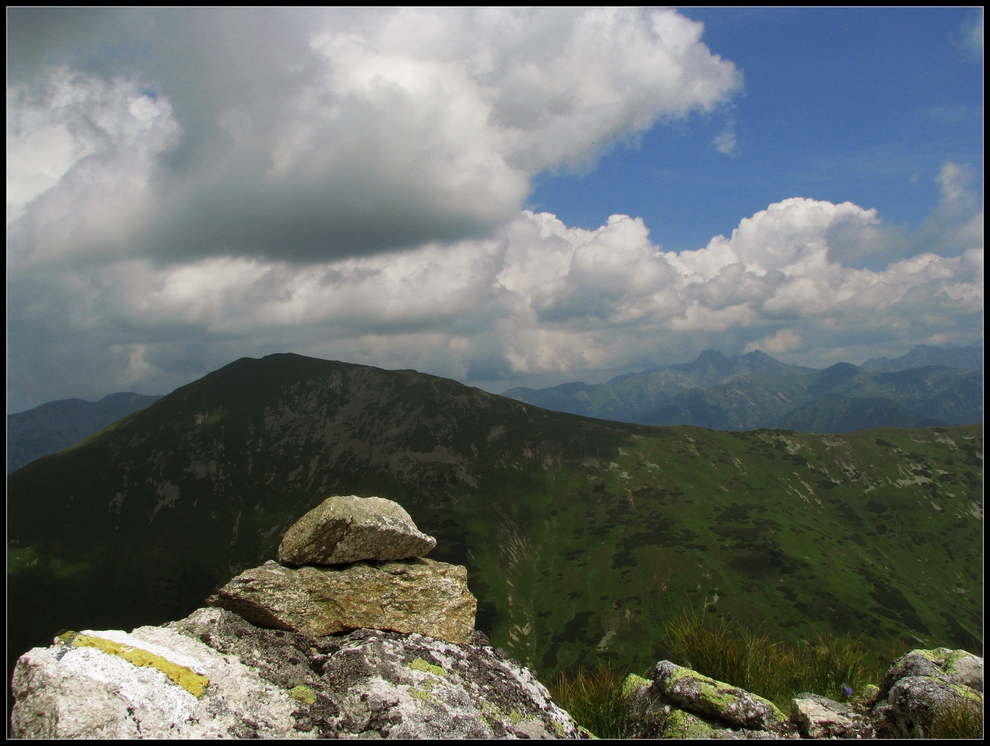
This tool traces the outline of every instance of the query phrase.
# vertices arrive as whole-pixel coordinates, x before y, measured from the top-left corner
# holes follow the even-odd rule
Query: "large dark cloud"
[[[135,153],[144,199],[140,211],[124,206],[128,229],[101,238],[98,231],[84,231],[87,253],[102,256],[101,241],[168,262],[223,255],[316,262],[486,235],[514,218],[528,192],[531,176],[551,166],[591,162],[608,143],[649,127],[658,119],[711,108],[738,87],[739,73],[700,42],[701,26],[671,11],[582,10],[359,10],[183,9],[125,10],[19,9],[8,17],[14,114],[32,106],[69,128],[77,157],[59,165],[70,170],[102,158],[108,180],[116,178],[121,146],[100,133],[120,127],[134,112],[106,92],[125,90],[128,102],[142,95],[155,103],[174,136]],[[66,184],[32,217],[32,192],[21,196],[31,228],[18,234],[20,255],[54,245],[47,233],[79,218],[68,213],[87,210],[86,200],[108,202],[91,180],[72,189]],[[84,113],[95,123],[88,134],[80,132]]]

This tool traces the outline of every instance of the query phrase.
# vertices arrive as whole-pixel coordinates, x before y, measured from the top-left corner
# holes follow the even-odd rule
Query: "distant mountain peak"
[[[712,360],[723,361],[728,359],[720,351],[713,349],[707,349],[701,353],[695,362],[700,362]]]

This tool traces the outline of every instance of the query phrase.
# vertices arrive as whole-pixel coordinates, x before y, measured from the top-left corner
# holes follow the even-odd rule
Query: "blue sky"
[[[915,230],[940,200],[936,178],[946,159],[973,166],[975,187],[983,182],[983,60],[965,40],[980,14],[975,8],[869,9],[689,8],[681,12],[705,24],[704,41],[716,53],[734,62],[744,73],[744,86],[718,114],[696,116],[672,126],[657,125],[641,138],[641,147],[618,147],[585,176],[542,174],[529,201],[531,209],[550,210],[569,225],[594,229],[616,211],[641,216],[667,250],[699,249],[717,232],[728,235],[742,217],[793,195],[877,208],[884,220]],[[732,122],[737,144],[728,158],[712,148],[712,141]]]
[[[903,354],[918,344],[967,345],[983,337],[983,14],[981,9],[107,9],[8,9],[7,228],[7,412],[62,398],[98,399],[112,392],[166,393],[238,358],[288,352],[390,368],[413,368],[498,392],[513,386],[603,380],[617,374],[692,360],[709,347],[730,355],[760,349],[786,362],[814,366]]]

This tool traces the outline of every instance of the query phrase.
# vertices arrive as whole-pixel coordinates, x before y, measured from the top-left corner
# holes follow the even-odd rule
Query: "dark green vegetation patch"
[[[643,671],[663,654],[662,626],[689,603],[777,638],[813,638],[815,630],[868,636],[867,642],[883,648],[895,637],[982,652],[982,426],[819,435],[770,430],[715,432],[692,427],[651,428],[549,412],[414,371],[390,371],[281,354],[260,360],[244,359],[181,389],[66,451],[40,459],[10,476],[8,486],[8,650],[13,657],[67,629],[129,628],[184,617],[237,572],[273,557],[285,528],[329,494],[376,495],[401,502],[421,528],[439,539],[432,558],[468,566],[470,587],[479,598],[478,626],[515,657],[543,675],[600,658]]]

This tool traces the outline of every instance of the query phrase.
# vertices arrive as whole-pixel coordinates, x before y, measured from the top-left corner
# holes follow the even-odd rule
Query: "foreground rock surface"
[[[300,518],[285,534],[278,550],[278,562],[290,566],[343,564],[366,560],[389,561],[425,556],[436,546],[436,540],[418,530],[408,512],[397,503],[380,497],[332,496]]]
[[[340,737],[447,738],[581,737],[571,717],[549,699],[546,689],[526,670],[494,648],[478,633],[470,644],[459,645],[419,635],[369,630],[333,637],[259,628],[226,609],[206,608],[164,627],[142,627],[131,632],[88,632],[45,649],[35,648],[19,660],[12,683],[16,700],[12,718],[12,735],[17,738],[310,738]]]
[[[667,661],[658,662],[651,680],[632,675],[626,680],[624,691],[633,730],[626,736],[637,738],[773,739],[812,738],[874,739],[879,737],[926,738],[939,734],[939,718],[946,718],[946,708],[964,708],[982,723],[983,695],[983,659],[965,651],[940,648],[929,650],[913,650],[893,663],[879,688],[875,686],[843,703],[812,693],[802,693],[791,699],[788,716],[766,699]]]
[[[319,636],[363,628],[389,630],[404,633],[414,632],[458,643],[468,642],[474,630],[477,601],[468,589],[466,568],[424,559],[416,559],[400,562],[358,563],[342,568],[287,568],[271,561],[241,573],[209,599],[209,603],[235,612],[257,625]]]

